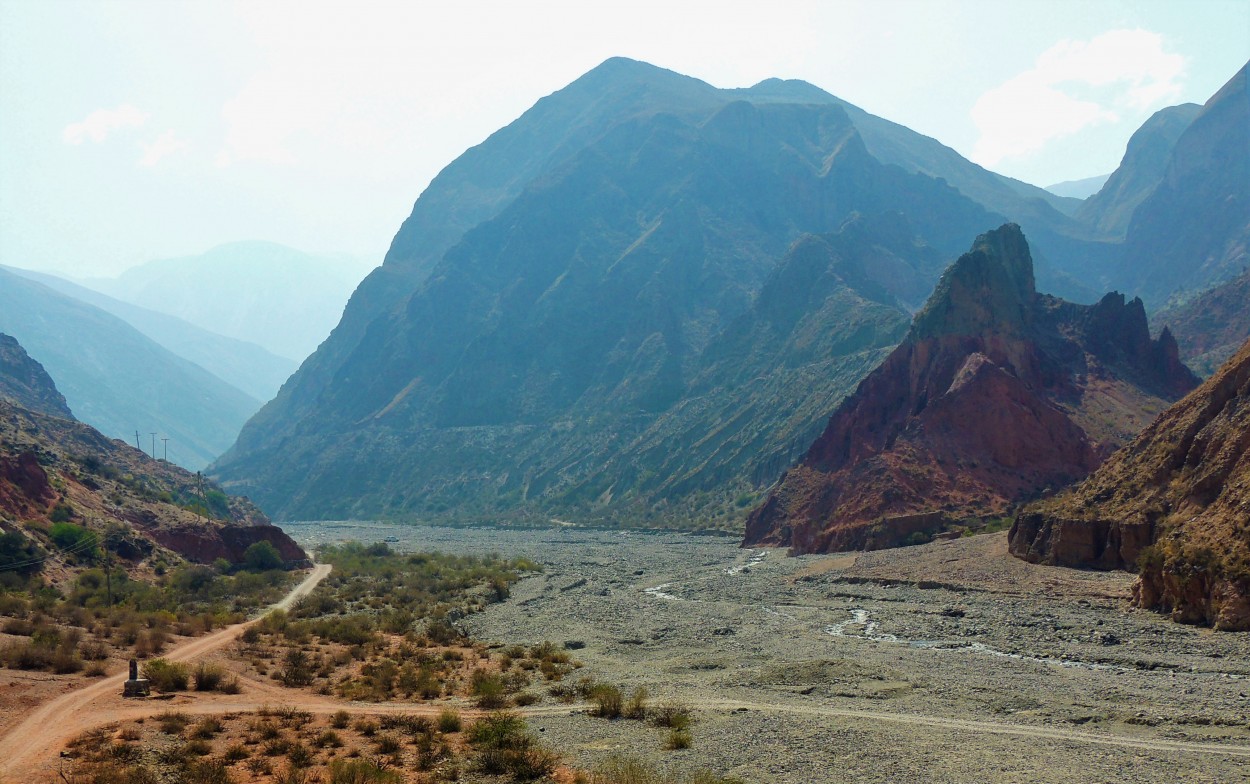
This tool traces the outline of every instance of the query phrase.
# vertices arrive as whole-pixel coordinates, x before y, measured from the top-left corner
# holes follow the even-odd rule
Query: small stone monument
[[[129,679],[124,683],[123,698],[131,698],[146,697],[150,695],[150,684],[148,679],[138,677],[138,665],[136,660],[132,659],[129,662]]]

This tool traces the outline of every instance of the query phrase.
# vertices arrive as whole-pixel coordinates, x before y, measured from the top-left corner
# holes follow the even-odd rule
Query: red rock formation
[[[33,514],[42,514],[57,495],[50,485],[47,474],[40,465],[35,454],[30,451],[25,451],[15,456],[0,455],[0,511],[15,519],[22,519]]]
[[[788,545],[796,553],[893,546],[940,530],[964,517],[1005,515],[1017,502],[1084,477],[1169,402],[1197,382],[1179,361],[1170,334],[1151,341],[1142,304],[1112,293],[1094,306],[1080,306],[1035,293],[1029,249],[1018,226],[1008,225],[982,236],[946,273],[905,340],[833,415],[823,434],[748,520],[744,544]]]
[[[1168,611],[1177,621],[1209,624],[1221,629],[1250,630],[1250,345],[1248,341],[1213,377],[1169,409],[1129,445],[1115,453],[1098,471],[1072,490],[1024,508],[1017,516],[1009,536],[1011,553],[1034,562],[1097,568],[1139,568],[1141,577],[1134,593],[1138,606]]]
[[[243,562],[246,549],[256,542],[267,541],[273,544],[284,560],[291,565],[302,565],[308,562],[308,555],[280,528],[271,524],[257,525],[226,524],[222,525],[182,525],[174,527],[157,528],[150,531],[151,537],[160,544],[190,560],[201,563],[210,563],[219,558],[235,563]]]

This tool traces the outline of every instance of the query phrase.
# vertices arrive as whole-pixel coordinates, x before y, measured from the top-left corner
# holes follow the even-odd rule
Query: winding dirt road
[[[128,674],[124,672],[100,680],[82,688],[63,695],[39,707],[0,738],[0,781],[16,783],[56,780],[53,765],[58,753],[71,738],[92,727],[126,718],[148,715],[170,709],[175,702],[167,701],[136,703],[123,701],[119,693]],[[288,609],[297,601],[308,594],[331,572],[329,564],[319,564],[281,600],[253,619],[192,640],[170,651],[164,658],[173,661],[190,661],[220,649],[234,641],[246,628],[275,610]],[[253,691],[268,685],[249,681]],[[237,702],[237,695],[229,695]]]

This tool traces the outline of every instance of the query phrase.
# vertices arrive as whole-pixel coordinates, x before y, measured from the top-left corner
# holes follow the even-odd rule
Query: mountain
[[[270,400],[297,366],[294,361],[274,354],[256,344],[224,336],[196,326],[182,319],[125,302],[53,275],[8,267],[8,271],[42,284],[55,291],[81,301],[120,318],[157,343],[175,354],[200,366],[219,378],[260,401]]]
[[[1131,137],[1120,165],[1106,180],[1104,185],[1081,205],[1075,216],[1096,228],[1100,233],[1119,238],[1123,238],[1135,210],[1158,186],[1163,179],[1177,142],[1203,108],[1196,104],[1183,104],[1162,109],[1150,117]]]
[[[1006,216],[1021,222],[1032,231],[1053,238],[1055,263],[1040,272],[1053,288],[1096,297],[1096,290],[1076,281],[1088,267],[1100,268],[1106,249],[1064,237],[1087,230],[1060,212],[1080,204],[978,167],[935,140],[868,113],[802,81],[769,79],[750,88],[721,90],[699,80],[641,62],[613,57],[556,93],[541,100],[517,119],[456,159],[434,178],[396,234],[382,265],[367,275],[353,294],[337,327],[292,379],[291,389],[276,406],[259,414],[257,423],[308,414],[324,388],[335,383],[372,324],[389,320],[468,231],[498,216],[531,186],[538,186],[616,127],[671,117],[697,124],[732,102],[802,106],[834,105],[842,108],[871,156],[911,172],[941,178],[995,216],[973,230],[972,235]],[[831,232],[837,225],[821,225],[814,231]],[[794,237],[788,236],[779,243],[784,248]],[[955,254],[958,244],[944,248]]]
[[[350,257],[318,256],[269,242],[238,242],[216,247],[200,255],[154,261],[129,270],[114,279],[91,279],[83,284],[123,301],[177,317],[214,333],[261,346],[267,351],[298,364],[326,338],[341,316],[345,302],[367,269]]]
[[[722,403],[703,420],[695,411],[707,402],[696,391],[712,360],[709,351],[752,306],[791,245],[806,234],[834,234],[851,216],[905,212],[908,244],[919,238],[937,258],[953,258],[969,237],[1004,220],[942,181],[876,160],[846,110],[836,103],[787,103],[772,92],[754,101],[751,91],[725,91],[639,63],[610,62],[539,105],[444,170],[421,198],[394,241],[386,263],[360,286],[331,338],[254,419],[212,470],[231,488],[250,495],[275,516],[415,516],[589,513],[615,519],[624,489],[653,482],[663,462],[666,477],[689,474],[680,452],[713,429],[734,405]],[[912,274],[880,254],[882,269],[870,271],[898,288],[888,308],[920,303],[941,264],[929,261]],[[499,211],[466,231],[449,248],[448,223],[435,219],[468,200],[477,205],[465,222]],[[624,462],[613,455],[640,440],[669,446]],[[696,474],[740,480],[743,475],[716,461]],[[668,509],[700,491],[692,486],[659,499]],[[822,415],[813,409],[793,433],[806,439]],[[793,411],[806,402],[800,388],[776,399]],[[750,475],[765,486],[785,460]],[[488,200],[477,182],[496,183]],[[802,446],[788,442],[782,452],[789,458]],[[757,424],[777,415],[759,410]]]
[[[798,553],[885,547],[932,535],[966,518],[1003,515],[1016,502],[1084,477],[1111,451],[1144,427],[1151,417],[1198,382],[1177,359],[1175,343],[1167,333],[1151,341],[1142,302],[1111,293],[1092,306],[1078,305],[1037,293],[1029,248],[1020,227],[1010,224],[982,235],[944,274],[904,340],[834,412],[821,436],[747,520],[744,545],[783,545]]]
[[[1105,174],[1076,180],[1065,181],[1045,186],[1045,190],[1057,196],[1085,200],[1099,192],[1103,187],[1111,175]]]
[[[0,268],[0,331],[15,337],[55,380],[78,418],[111,436],[130,440],[138,429],[146,440],[151,432],[170,439],[170,460],[196,471],[226,449],[259,402],[195,365],[167,351],[115,316]]]
[[[1152,320],[1159,325],[1166,325],[1176,338],[1182,360],[1202,376],[1209,376],[1233,355],[1239,346],[1250,338],[1250,266],[1238,276],[1201,294],[1182,305],[1169,307],[1157,312]]]
[[[208,564],[218,558],[241,563],[248,545],[268,540],[288,562],[306,561],[307,555],[279,528],[272,525],[248,500],[228,497],[214,485],[170,463],[154,459],[120,441],[108,439],[89,425],[31,410],[0,397],[0,524],[6,537],[16,535],[54,555],[60,550],[51,540],[49,522],[69,523],[85,529],[130,566],[137,566],[146,559],[175,561],[181,558]],[[5,383],[8,368],[0,368],[0,385]],[[55,386],[45,387],[44,394],[56,394]]]
[[[9,335],[0,333],[0,398],[6,399],[15,404],[46,415],[68,419],[74,418],[65,400],[41,364],[30,358],[18,341]]]
[[[1028,506],[1019,513],[1009,535],[1011,553],[1030,561],[1088,568],[1139,568],[1141,576],[1133,595],[1138,606],[1164,610],[1177,621],[1209,624],[1223,630],[1250,630],[1250,345],[1248,341],[1223,367],[1197,389],[1172,406],[1131,443],[1113,455],[1087,481],[1057,496]]]
[[[1152,310],[1172,300],[1182,301],[1240,274],[1250,260],[1250,79],[1245,66],[1206,104],[1177,140],[1159,184],[1134,210],[1126,232],[1118,275],[1126,289],[1137,293]]]

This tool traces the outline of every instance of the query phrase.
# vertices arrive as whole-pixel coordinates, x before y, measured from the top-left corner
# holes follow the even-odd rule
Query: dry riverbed
[[[530,724],[579,766],[590,767],[613,753],[637,754],[675,771],[705,768],[753,782],[1250,782],[1250,634],[1228,634],[1174,624],[1159,615],[1127,608],[1131,575],[1036,567],[1006,556],[1004,533],[883,552],[789,558],[781,550],[741,550],[729,539],[693,535],[604,532],[565,527],[542,530],[459,529],[320,523],[283,526],[302,544],[397,537],[395,548],[530,557],[546,570],[515,585],[511,598],[461,622],[474,637],[506,643],[561,642],[574,647],[588,674],[626,690],[645,685],[655,700],[678,699],[698,713],[690,749],[666,751],[663,732],[643,724],[560,711],[551,697],[539,704]]]

